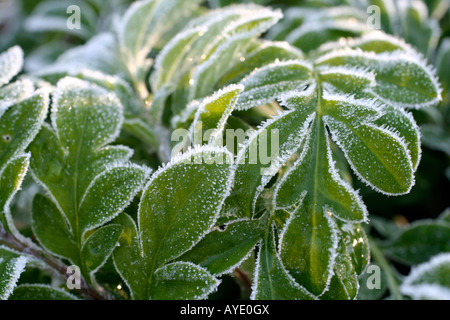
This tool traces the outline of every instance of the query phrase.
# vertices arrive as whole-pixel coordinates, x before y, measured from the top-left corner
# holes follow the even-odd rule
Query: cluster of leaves
[[[421,141],[448,154],[447,120],[424,125],[424,137],[414,116],[428,119],[448,108],[448,41],[439,41],[442,5],[430,4],[432,17],[422,15],[424,3],[394,7],[390,0],[354,4],[337,1],[335,7],[326,7],[318,1],[297,8],[273,1],[284,10],[253,4],[230,4],[226,1],[209,1],[210,10],[202,1],[154,0],[108,2],[89,0],[81,2],[82,29],[67,31],[67,2],[46,0],[31,8],[21,27],[53,39],[31,52],[29,65],[19,45],[0,53],[0,298],[5,299],[204,299],[221,293],[220,285],[230,274],[247,285],[242,294],[253,299],[375,299],[387,296],[435,299],[449,298],[449,211],[432,220],[424,220],[401,227],[384,218],[372,218],[356,185],[384,196],[407,195],[414,186],[422,155]],[[374,291],[367,287],[370,275],[366,272],[371,261],[382,268],[381,286]],[[379,7],[382,31],[368,29],[366,8],[375,4]],[[67,290],[67,266],[77,266],[81,276],[80,289]],[[232,145],[222,145],[229,132],[246,131],[246,139]],[[414,268],[404,279],[390,261]],[[70,35],[69,49],[60,55],[55,45]],[[172,134],[187,131],[180,143]],[[430,62],[437,66],[443,89]],[[384,237],[383,241],[373,239],[369,232]]]

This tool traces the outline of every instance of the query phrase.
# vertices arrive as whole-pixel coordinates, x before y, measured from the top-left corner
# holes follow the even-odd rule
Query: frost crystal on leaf
[[[15,46],[0,54],[0,87],[10,82],[11,79],[15,76],[22,70],[23,64],[23,51],[19,46]]]
[[[412,271],[404,280],[400,288],[403,293],[417,300],[422,299],[427,299],[450,300],[450,282],[448,278],[450,270],[450,254],[446,253],[442,253],[433,257],[428,261],[417,266],[413,267]]]

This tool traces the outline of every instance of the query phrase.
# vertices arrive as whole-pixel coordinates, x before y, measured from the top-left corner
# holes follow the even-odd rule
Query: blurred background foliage
[[[427,261],[436,253],[450,252],[450,150],[450,0],[277,0],[209,0],[204,3],[204,8],[214,8],[236,3],[253,2],[259,4],[282,8],[285,17],[264,36],[269,39],[289,42],[307,54],[314,54],[314,50],[329,41],[335,41],[341,38],[358,36],[370,31],[369,19],[379,13],[379,28],[388,33],[403,39],[418,50],[437,71],[443,91],[443,100],[439,105],[421,110],[410,110],[421,128],[422,138],[422,159],[416,175],[416,184],[408,195],[397,197],[387,197],[368,188],[353,177],[354,187],[359,190],[370,213],[369,232],[371,239],[373,261],[382,267],[383,281],[381,290],[366,290],[361,286],[359,299],[400,298],[396,288],[403,276],[409,273],[411,266]],[[14,45],[20,45],[26,54],[24,73],[32,73],[51,65],[63,53],[70,49],[83,44],[99,33],[113,29],[116,20],[133,1],[127,0],[0,0],[0,52]],[[31,195],[39,189],[28,179],[12,205],[18,221],[24,221],[23,229],[26,234],[26,221],[29,214]],[[221,290],[210,298],[234,298],[238,295],[249,296],[244,283],[239,290],[239,283],[225,276]],[[69,30],[66,26],[68,14],[65,9],[74,3],[81,8],[81,30]],[[36,269],[25,274],[22,279],[43,277]],[[380,12],[373,11],[374,6],[379,7]],[[103,272],[106,278],[109,274],[107,270]]]

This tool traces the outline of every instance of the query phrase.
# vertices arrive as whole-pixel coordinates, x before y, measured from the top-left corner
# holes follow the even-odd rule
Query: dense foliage
[[[146,0],[138,1],[62,0],[24,1],[0,1],[0,299],[308,299],[450,299],[450,181],[450,68],[450,1],[369,0],[297,1]]]

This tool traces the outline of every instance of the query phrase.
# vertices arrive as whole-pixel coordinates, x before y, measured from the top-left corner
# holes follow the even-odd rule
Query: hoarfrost
[[[8,258],[3,257],[0,261],[0,269],[2,269],[2,274],[0,274],[0,300],[6,300],[11,295],[14,289],[21,274],[24,270],[29,259],[28,257],[17,254],[2,246],[0,246],[0,255],[2,250],[7,257]]]
[[[399,290],[404,294],[410,296],[414,299],[427,299],[450,300],[450,284],[448,276],[450,273],[450,253],[442,253],[433,257],[428,261],[412,268],[411,272],[404,280]]]
[[[6,51],[0,54],[0,87],[8,83],[15,76],[21,71],[23,66],[24,60],[24,54],[22,50],[19,46],[13,46]]]

